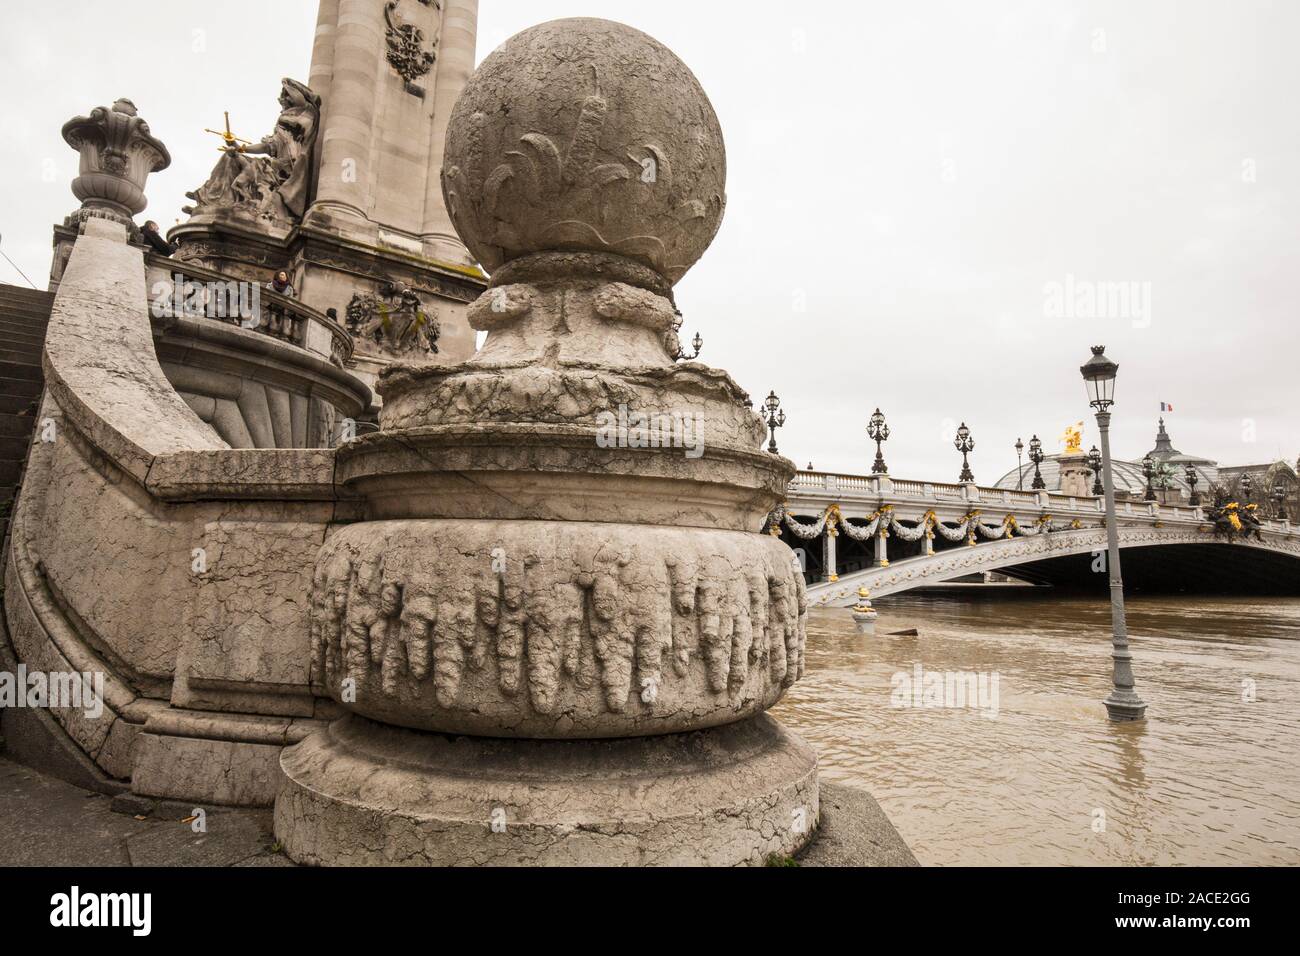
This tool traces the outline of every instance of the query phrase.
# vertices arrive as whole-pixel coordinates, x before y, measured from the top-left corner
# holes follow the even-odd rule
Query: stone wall
[[[283,746],[301,739],[335,709],[311,691],[307,601],[315,558],[331,523],[351,513],[335,492],[333,450],[233,450],[173,388],[157,358],[146,299],[142,255],[115,224],[91,222],[76,243],[53,308],[44,357],[47,387],[5,558],[5,621],[13,653],[31,670],[103,674],[104,712],[91,718],[83,708],[51,708],[58,725],[106,778],[126,780],[141,794],[235,804],[270,804],[279,782],[278,757]]]

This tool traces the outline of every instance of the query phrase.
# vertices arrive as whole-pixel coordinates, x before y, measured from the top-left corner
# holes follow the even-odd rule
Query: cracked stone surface
[[[349,716],[284,753],[281,760],[288,780],[275,805],[275,830],[293,860],[314,865],[557,865],[671,866],[676,865],[763,865],[770,855],[793,855],[813,837],[819,816],[815,753],[766,714],[744,721],[694,733],[621,740],[524,741],[444,736],[392,728]]]
[[[0,860],[10,866],[290,866],[286,856],[273,850],[270,811],[206,808],[206,833],[194,833],[191,824],[181,822],[189,813],[172,805],[157,809],[143,820],[112,810],[110,797],[81,789],[0,757]]]

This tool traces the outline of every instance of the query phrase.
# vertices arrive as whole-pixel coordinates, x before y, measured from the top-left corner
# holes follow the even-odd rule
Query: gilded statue
[[[1060,439],[1065,445],[1063,454],[1070,455],[1083,454],[1083,422],[1081,421],[1067,427]]]

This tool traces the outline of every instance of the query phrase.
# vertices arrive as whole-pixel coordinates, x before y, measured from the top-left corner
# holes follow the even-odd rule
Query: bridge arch
[[[1106,550],[1106,531],[1102,526],[1058,531],[1031,537],[1014,537],[905,559],[839,576],[838,580],[819,582],[808,586],[809,602],[815,605],[853,604],[859,587],[866,586],[874,598],[988,571],[1000,571],[1036,583],[1105,590],[1107,578],[1098,562]],[[1118,529],[1126,587],[1135,590],[1188,591],[1300,595],[1300,535],[1265,532],[1262,539],[1238,539],[1230,543],[1196,527],[1172,528],[1133,526]]]

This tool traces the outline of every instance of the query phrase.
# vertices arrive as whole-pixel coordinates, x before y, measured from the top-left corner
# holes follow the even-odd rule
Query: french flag
[[[1172,404],[1161,402],[1160,407],[1161,412],[1173,412],[1173,408]]]

